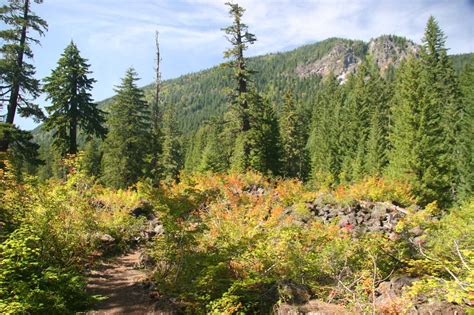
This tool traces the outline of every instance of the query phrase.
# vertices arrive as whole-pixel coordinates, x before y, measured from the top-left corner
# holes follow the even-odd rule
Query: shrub
[[[31,226],[25,224],[13,232],[5,242],[0,245],[0,313],[5,314],[30,313],[35,314],[62,314],[85,309],[92,301],[85,291],[85,285],[79,273],[74,269],[48,263],[43,252],[44,243],[36,230]]]
[[[43,185],[27,178],[20,182],[9,171],[8,167],[0,170],[1,206],[0,219],[5,226],[0,237],[0,304],[0,313],[64,314],[84,310],[92,300],[86,293],[82,273],[99,249],[98,236],[107,232],[117,239],[117,249],[125,249],[139,232],[144,220],[130,216],[131,210],[138,204],[139,196],[133,191],[117,192],[105,189],[77,170],[73,161],[66,160],[65,163],[70,171],[66,181],[51,180]]]
[[[333,194],[336,200],[340,203],[347,204],[358,200],[381,201],[389,201],[396,204],[404,206],[409,206],[415,204],[416,199],[412,193],[409,185],[405,183],[382,178],[368,177],[361,181],[348,186],[344,186],[342,185],[336,188]]]
[[[412,300],[422,295],[426,298],[448,301],[467,306],[471,302],[471,311],[474,298],[474,199],[469,200],[461,206],[451,209],[450,213],[446,215],[439,220],[425,221],[425,234],[422,241],[413,242],[413,247],[419,253],[412,259],[408,260],[408,271],[421,278],[411,288],[408,295]],[[425,211],[432,212],[432,205]]]
[[[283,288],[293,286],[306,289],[308,296],[324,299],[330,299],[348,304],[352,303],[362,311],[366,311],[375,288],[379,282],[398,267],[405,254],[404,244],[391,241],[381,234],[373,234],[360,238],[353,238],[351,233],[334,225],[325,225],[312,219],[308,214],[305,202],[313,200],[317,194],[305,190],[300,182],[289,180],[272,181],[253,173],[242,174],[218,175],[207,178],[184,178],[183,182],[170,188],[169,194],[154,193],[150,188],[147,199],[158,195],[164,204],[171,204],[175,198],[186,199],[187,192],[191,192],[189,199],[185,204],[196,204],[197,208],[175,212],[171,207],[160,213],[167,232],[156,240],[149,250],[158,263],[155,275],[158,290],[184,302],[192,312],[217,314],[256,313],[262,314],[270,313],[275,302],[298,300],[292,291]],[[165,201],[168,195],[172,200]]]

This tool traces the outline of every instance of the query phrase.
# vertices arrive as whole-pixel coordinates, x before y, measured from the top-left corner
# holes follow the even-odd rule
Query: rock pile
[[[316,201],[307,205],[310,211],[318,218],[327,223],[337,221],[340,227],[346,228],[357,233],[376,231],[384,232],[388,234],[394,233],[395,227],[401,218],[407,214],[406,210],[390,203],[384,202],[370,202],[360,201],[356,204],[343,207],[330,204],[324,204]]]

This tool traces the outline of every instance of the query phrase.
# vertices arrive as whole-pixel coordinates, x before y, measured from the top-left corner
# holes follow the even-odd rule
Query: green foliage
[[[474,191],[474,140],[472,136],[474,133],[474,57],[471,57],[472,62],[464,70],[460,78],[460,84],[462,95],[462,100],[464,107],[464,111],[461,123],[460,140],[461,147],[460,151],[461,155],[458,160],[460,172],[460,176],[459,199],[463,200],[469,197]]]
[[[36,167],[42,164],[42,160],[38,158],[38,152],[39,146],[31,140],[34,138],[30,132],[21,130],[13,125],[5,123],[0,123],[0,142],[9,143],[9,147],[7,152],[0,152],[0,168],[4,167],[4,166],[1,160],[5,159],[9,159],[18,176],[21,177],[22,173],[33,173]]]
[[[376,282],[384,278],[398,265],[405,252],[403,243],[392,242],[379,234],[373,234],[360,238],[353,238],[349,232],[332,225],[326,226],[310,218],[304,204],[315,197],[313,193],[307,192],[300,183],[293,181],[270,181],[255,173],[206,176],[201,174],[186,179],[163,194],[148,188],[142,191],[148,200],[155,200],[161,207],[160,214],[165,226],[166,233],[156,239],[148,251],[158,261],[154,278],[159,291],[182,301],[194,313],[230,314],[241,313],[269,313],[277,301],[290,302],[298,298],[289,288],[296,286],[305,287],[309,295],[324,299],[330,296],[342,303],[356,303],[363,308],[370,306],[370,294],[375,288],[373,267],[376,263]],[[339,280],[354,291],[355,296],[339,286]],[[183,204],[188,205],[185,211]]]
[[[202,154],[199,165],[197,168],[198,171],[202,171],[223,172],[228,168],[226,151],[225,144],[219,122],[217,122],[218,125],[207,128],[208,132],[206,139],[206,144],[202,151],[201,150]]]
[[[102,152],[100,146],[99,139],[92,139],[87,142],[82,153],[81,164],[81,170],[88,176],[99,178],[101,174],[101,168]]]
[[[109,186],[120,188],[125,188],[137,182],[140,177],[143,176],[146,169],[145,159],[147,155],[147,144],[149,137],[149,108],[144,99],[143,91],[136,86],[137,75],[133,69],[129,69],[116,91],[118,93],[114,101],[110,106],[107,121],[109,132],[104,143],[103,168],[102,180]]]
[[[0,32],[0,37],[2,40],[2,44],[0,48],[1,57],[0,62],[0,80],[2,103],[7,99],[8,107],[6,122],[10,124],[14,124],[14,118],[17,111],[23,117],[32,117],[38,120],[45,117],[38,105],[33,103],[34,99],[40,95],[39,80],[34,78],[35,72],[35,67],[31,64],[27,63],[25,59],[33,59],[33,53],[31,47],[31,43],[38,44],[40,41],[32,36],[33,32],[42,37],[48,26],[47,23],[33,12],[31,10],[32,0],[27,0],[23,1],[9,0],[7,4],[0,6],[0,19],[5,25]],[[7,149],[8,143],[2,143],[0,148],[3,152]],[[40,4],[43,1],[33,1]]]
[[[314,183],[321,186],[329,186],[336,182],[340,172],[342,155],[344,153],[341,148],[343,111],[345,96],[344,91],[338,86],[338,82],[334,76],[328,76],[322,83],[313,108],[312,118],[311,131],[308,141],[308,148],[311,159],[311,178]]]
[[[406,295],[413,299],[421,295],[429,298],[451,302],[462,305],[474,299],[474,274],[473,270],[474,262],[474,252],[472,246],[472,241],[474,237],[474,201],[470,199],[460,206],[453,209],[439,221],[426,220],[433,208],[428,206],[422,213],[418,213],[406,218],[405,231],[418,224],[422,225],[427,232],[421,241],[413,244],[414,250],[418,251],[418,255],[408,262],[408,271],[420,277],[419,281],[415,282]],[[416,220],[417,216],[422,220]]]
[[[83,273],[86,267],[90,266],[103,249],[100,236],[107,233],[116,240],[109,251],[118,251],[128,249],[143,228],[143,220],[130,215],[131,211],[140,205],[140,198],[136,192],[126,191],[113,191],[94,184],[93,180],[79,171],[80,160],[64,160],[63,165],[68,171],[66,181],[50,181],[45,184],[38,184],[35,179],[26,178],[20,183],[9,168],[8,161],[6,168],[0,170],[1,209],[0,215],[0,310],[2,314],[30,313],[35,314],[62,314],[83,311],[95,300],[86,293]]]
[[[270,103],[266,99],[255,93],[251,93],[251,98],[249,110],[250,122],[250,130],[246,132],[247,142],[247,147],[249,151],[248,160],[248,167],[256,171],[264,173],[271,173],[277,176],[280,172],[280,159],[281,153],[279,128],[277,119],[274,111]]]
[[[394,178],[405,179],[412,185],[421,204],[426,204],[435,200],[444,205],[450,204],[459,181],[459,170],[457,166],[457,153],[460,149],[460,128],[462,109],[456,80],[453,75],[453,69],[449,62],[444,45],[445,38],[434,19],[430,18],[427,25],[420,60],[410,59],[400,69],[396,85],[395,100],[392,110],[393,124],[390,137],[392,148],[390,162],[391,166],[389,170]]]
[[[284,97],[284,103],[280,114],[279,123],[279,127],[281,135],[282,149],[281,155],[282,159],[281,164],[283,169],[280,171],[287,177],[295,177],[301,179],[305,179],[308,171],[308,153],[306,149],[306,144],[308,136],[305,127],[305,120],[304,113],[300,105],[295,100],[292,91],[288,90]]]
[[[0,262],[0,311],[4,314],[15,314],[24,313],[39,314],[43,313],[56,314],[62,314],[85,309],[92,301],[85,291],[85,285],[79,273],[73,268],[69,268],[54,264],[50,264],[46,259],[47,255],[44,251],[44,241],[33,226],[25,224],[13,232],[0,246],[1,257]]]
[[[159,158],[158,163],[160,170],[159,175],[164,181],[169,182],[177,179],[182,163],[181,143],[179,141],[179,134],[175,122],[175,109],[173,105],[169,105],[163,115],[162,142],[161,146],[162,152]]]
[[[44,79],[45,84],[43,88],[47,95],[46,100],[51,100],[52,105],[45,107],[49,114],[44,124],[45,130],[49,131],[53,130],[54,144],[62,153],[77,154],[77,129],[80,128],[84,134],[90,136],[95,135],[101,137],[105,136],[106,130],[103,126],[105,120],[103,111],[97,108],[97,104],[93,103],[90,91],[95,80],[87,77],[91,73],[87,60],[80,56],[80,53],[76,45],[72,41],[65,49],[58,62],[58,66],[52,72],[50,76]]]

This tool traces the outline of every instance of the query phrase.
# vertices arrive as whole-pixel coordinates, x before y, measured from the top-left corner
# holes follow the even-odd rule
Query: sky
[[[146,85],[154,81],[155,53],[155,31],[159,31],[162,78],[167,79],[208,68],[223,62],[223,51],[229,46],[221,29],[232,22],[224,0],[46,0],[41,4],[33,4],[33,11],[48,22],[49,30],[41,40],[41,46],[35,46],[33,63],[37,69],[37,78],[44,78],[50,74],[65,47],[73,40],[81,51],[81,55],[89,60],[92,75],[97,81],[91,94],[96,102],[114,95],[114,86],[118,85],[128,67],[134,67],[141,78],[139,85]],[[474,52],[474,0],[328,0],[239,0],[239,4],[245,8],[244,21],[249,27],[249,31],[257,35],[257,42],[249,48],[247,55],[251,56],[292,49],[304,44],[320,41],[330,37],[339,37],[366,40],[385,34],[396,34],[420,42],[429,16],[434,15],[447,37],[446,45],[452,54]],[[24,129],[31,129],[36,126],[32,119],[20,119],[17,114],[15,123]],[[46,103],[43,98],[38,101],[43,107]],[[1,4],[8,0],[0,0]]]

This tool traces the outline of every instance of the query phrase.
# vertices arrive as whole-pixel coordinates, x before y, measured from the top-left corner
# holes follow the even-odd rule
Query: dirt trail
[[[90,273],[88,280],[88,288],[92,294],[97,294],[108,298],[97,303],[93,309],[86,314],[91,315],[126,314],[168,314],[170,313],[154,310],[154,305],[144,285],[147,275],[143,270],[136,269],[140,255],[139,249],[129,253],[115,259],[110,262],[103,262],[93,270]]]

